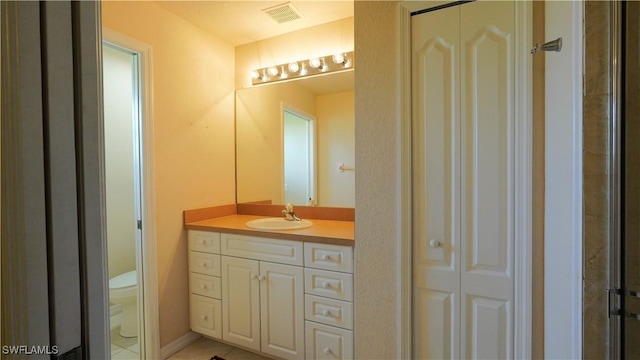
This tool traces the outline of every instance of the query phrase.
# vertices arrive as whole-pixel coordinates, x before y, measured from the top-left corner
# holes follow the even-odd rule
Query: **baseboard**
[[[166,359],[200,338],[201,336],[200,334],[190,331],[182,336],[161,348],[160,351],[161,359]]]

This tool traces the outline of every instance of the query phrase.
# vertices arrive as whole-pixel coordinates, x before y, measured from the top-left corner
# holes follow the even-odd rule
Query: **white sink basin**
[[[245,224],[251,228],[261,230],[294,230],[308,228],[314,224],[309,220],[291,221],[286,220],[283,218],[263,218],[249,221]]]

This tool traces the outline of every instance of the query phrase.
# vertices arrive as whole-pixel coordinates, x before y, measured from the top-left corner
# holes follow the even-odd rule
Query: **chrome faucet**
[[[290,221],[301,221],[302,219],[297,216],[296,215],[293,209],[293,205],[291,203],[287,203],[284,210],[282,210],[282,214],[284,214],[285,218],[285,220]]]

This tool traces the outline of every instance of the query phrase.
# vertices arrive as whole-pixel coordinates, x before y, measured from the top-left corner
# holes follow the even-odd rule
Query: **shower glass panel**
[[[621,112],[622,128],[622,190],[621,195],[622,219],[621,270],[620,279],[622,286],[622,296],[621,303],[624,313],[621,319],[622,348],[621,353],[624,359],[640,359],[640,200],[640,100],[640,43],[640,2],[634,1],[623,1],[622,6],[622,78],[621,84],[623,98]]]

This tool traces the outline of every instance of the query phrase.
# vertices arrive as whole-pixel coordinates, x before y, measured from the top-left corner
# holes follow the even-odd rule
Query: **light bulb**
[[[254,70],[253,69],[250,73],[250,75],[252,79],[256,79],[260,78],[260,75],[258,71]]]
[[[332,59],[335,64],[345,64],[345,56],[342,54],[336,54],[334,55],[333,55]]]
[[[279,74],[279,71],[277,67],[269,67],[267,70],[268,74],[271,76],[275,76]]]
[[[321,60],[318,58],[314,58],[309,60],[309,66],[313,68],[319,68],[321,65]]]
[[[300,69],[300,67],[298,63],[297,62],[293,62],[288,64],[288,70],[293,73],[297,73]]]

